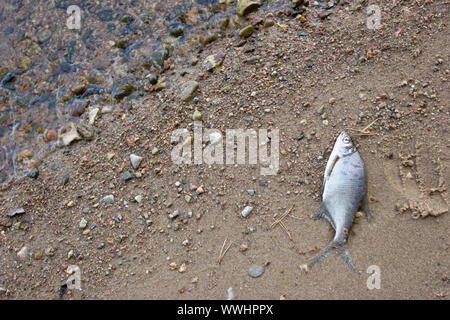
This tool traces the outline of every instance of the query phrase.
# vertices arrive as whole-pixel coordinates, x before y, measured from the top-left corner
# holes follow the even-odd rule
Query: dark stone
[[[38,168],[34,168],[30,171],[29,176],[29,177],[34,179],[38,178],[39,174],[39,172]]]
[[[129,171],[125,171],[122,176],[122,179],[125,181],[127,181],[131,179],[132,177],[130,172]]]

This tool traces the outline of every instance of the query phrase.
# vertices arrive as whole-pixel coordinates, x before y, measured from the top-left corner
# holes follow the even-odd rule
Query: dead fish
[[[335,230],[335,234],[334,238],[328,246],[322,250],[309,266],[310,270],[314,264],[315,264],[324,258],[329,251],[334,248],[351,270],[355,271],[355,268],[348,249],[347,241],[350,229],[354,218],[359,208],[363,209],[369,219],[367,196],[366,174],[363,160],[354,146],[350,136],[344,131],[339,136],[336,141],[333,149],[326,166],[322,190],[322,202],[315,216],[315,219],[325,218]]]

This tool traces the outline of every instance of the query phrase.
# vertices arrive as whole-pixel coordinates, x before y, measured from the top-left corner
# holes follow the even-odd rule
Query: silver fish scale
[[[337,161],[324,188],[323,199],[325,205],[336,227],[336,235],[335,240],[342,238],[342,228],[350,229],[354,217],[363,197],[366,192],[364,164],[358,152],[354,152],[353,154],[342,158]]]

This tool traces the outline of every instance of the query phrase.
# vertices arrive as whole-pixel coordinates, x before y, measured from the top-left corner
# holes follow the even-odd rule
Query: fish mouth
[[[339,136],[339,138],[343,139],[343,138],[347,137],[350,138],[350,136],[346,131],[342,131]]]

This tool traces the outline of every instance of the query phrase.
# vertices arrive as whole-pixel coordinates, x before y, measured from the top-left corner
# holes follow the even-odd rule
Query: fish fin
[[[324,203],[322,202],[317,212],[314,217],[314,220],[318,220],[322,218],[324,218],[330,223],[333,228],[334,229],[335,229],[335,225]]]
[[[316,213],[314,217],[314,220],[318,220],[324,217],[324,216],[327,212],[327,210],[323,202],[322,202],[319,207],[317,212]]]
[[[353,261],[351,257],[347,243],[343,243],[339,248],[338,247],[336,252],[338,256],[339,255],[346,264],[352,271],[356,271]]]
[[[368,197],[367,193],[366,193],[363,198],[361,202],[360,208],[364,213],[366,217],[367,221],[369,221],[370,223],[371,218],[370,209],[369,211]]]
[[[326,257],[327,253],[331,250],[334,244],[333,242],[328,245],[328,246],[321,250],[317,256],[314,259],[308,266],[308,269],[312,269],[312,268],[315,264],[319,262]]]
[[[309,269],[312,269],[312,267],[326,257],[326,256],[331,249],[335,248],[337,249],[336,254],[339,255],[349,268],[350,270],[355,271],[356,271],[355,267],[348,248],[348,245],[345,243],[341,245],[338,244],[333,241],[326,247],[322,250],[320,252],[315,258],[308,266]]]

